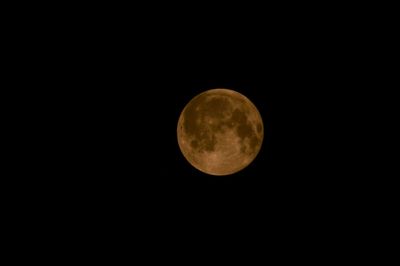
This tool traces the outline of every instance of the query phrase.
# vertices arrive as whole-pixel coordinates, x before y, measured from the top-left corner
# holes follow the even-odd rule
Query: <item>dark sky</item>
[[[71,18],[66,25],[57,25],[51,33],[44,32],[48,42],[37,42],[48,58],[36,51],[25,67],[39,70],[28,80],[39,88],[46,87],[41,96],[37,89],[30,92],[46,103],[36,107],[43,110],[47,132],[38,131],[50,146],[40,165],[44,165],[42,183],[32,178],[30,182],[42,187],[45,204],[53,204],[51,215],[58,210],[62,221],[77,226],[78,240],[85,232],[92,232],[94,240],[105,227],[110,235],[127,236],[133,240],[137,231],[144,232],[143,241],[153,241],[146,234],[151,233],[167,236],[164,244],[175,237],[175,231],[203,233],[208,229],[223,232],[228,240],[235,237],[238,227],[244,236],[264,234],[264,239],[271,237],[282,243],[286,241],[284,235],[301,243],[311,230],[319,237],[319,228],[331,234],[340,233],[340,217],[350,217],[360,208],[358,192],[364,179],[353,166],[356,145],[348,145],[358,138],[350,134],[350,129],[357,117],[347,116],[346,106],[354,103],[354,91],[362,75],[357,65],[366,60],[361,48],[353,39],[358,29],[336,23],[337,19],[323,19],[326,14],[308,16],[284,6],[278,14],[272,9],[260,9],[258,14],[230,13],[223,8],[225,16],[200,14],[196,19],[189,13],[186,18],[175,19],[167,12],[156,20],[146,21],[127,10],[127,14],[114,14],[90,12],[87,20],[72,25]],[[234,89],[250,99],[260,111],[264,124],[264,140],[260,153],[247,168],[231,176],[216,177],[199,172],[188,163],[179,150],[176,133],[178,118],[188,101],[201,92],[216,88]],[[31,42],[41,38],[35,30]],[[38,76],[40,83],[33,82]]]
[[[179,21],[144,25],[130,16],[116,18],[113,23],[95,24],[89,22],[76,25],[76,30],[66,34],[52,37],[54,55],[49,60],[51,86],[59,89],[50,91],[51,103],[63,112],[53,121],[61,121],[59,131],[63,134],[55,141],[65,150],[63,159],[55,158],[54,171],[64,176],[57,189],[73,195],[77,203],[121,209],[166,209],[179,206],[186,210],[199,206],[207,206],[216,210],[238,208],[269,211],[282,216],[288,209],[291,217],[304,212],[317,213],[349,198],[359,179],[346,178],[353,173],[344,171],[343,165],[351,164],[351,153],[342,151],[343,139],[350,121],[337,118],[356,83],[356,72],[353,67],[356,61],[358,48],[351,41],[352,35],[329,22],[317,23],[321,18],[310,19],[277,15],[273,16],[251,16],[245,25],[238,20],[222,20],[207,26],[200,19],[186,28]],[[256,159],[245,169],[231,176],[215,177],[200,172],[191,166],[182,155],[177,144],[176,129],[180,113],[189,100],[201,92],[214,88],[226,88],[235,90],[247,96],[257,107],[263,119],[265,130],[263,146]],[[53,67],[52,62],[63,62],[62,68]]]

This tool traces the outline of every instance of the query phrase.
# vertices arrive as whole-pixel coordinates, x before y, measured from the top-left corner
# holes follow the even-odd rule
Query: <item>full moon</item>
[[[264,133],[264,129],[261,116],[257,109],[251,101],[243,95],[235,91],[227,89],[212,89],[201,93],[194,97],[184,108],[179,118],[177,129],[177,137],[179,146],[182,153],[188,162],[197,169],[207,174],[220,176],[233,174],[247,167],[256,157],[260,150],[262,144]]]

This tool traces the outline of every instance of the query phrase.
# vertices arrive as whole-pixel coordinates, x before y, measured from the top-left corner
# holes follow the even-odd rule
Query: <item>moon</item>
[[[194,97],[185,107],[181,113],[178,121],[177,132],[178,145],[183,155],[190,164],[197,169],[207,174],[219,176],[233,174],[245,168],[255,159],[261,148],[264,135],[264,128],[261,116],[254,104],[247,98],[243,95],[233,90],[219,88],[205,91]]]

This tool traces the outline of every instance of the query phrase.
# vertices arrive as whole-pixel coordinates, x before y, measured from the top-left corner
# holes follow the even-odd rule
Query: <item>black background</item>
[[[52,215],[58,213],[57,219],[68,225],[66,231],[97,239],[122,235],[130,237],[138,232],[174,238],[178,232],[191,232],[193,238],[216,231],[226,240],[249,235],[267,235],[275,241],[278,248],[287,239],[300,242],[314,234],[314,239],[342,233],[342,228],[351,226],[351,217],[361,210],[359,192],[362,177],[357,177],[357,169],[347,167],[355,163],[352,157],[355,147],[349,144],[352,138],[349,128],[355,121],[347,110],[353,102],[359,80],[363,78],[360,67],[368,58],[364,57],[363,47],[356,39],[361,30],[357,23],[338,23],[344,19],[329,15],[326,10],[312,14],[301,12],[292,7],[245,13],[216,12],[212,16],[207,12],[182,12],[179,17],[160,11],[146,19],[126,11],[104,13],[87,10],[54,24],[45,19],[46,30],[39,26],[33,26],[33,35],[29,38],[34,52],[26,68],[35,70],[30,80],[43,88],[30,92],[46,104],[36,106],[42,109],[46,131],[39,131],[48,147],[40,149],[46,154],[40,165],[41,178],[31,182],[42,187],[43,202],[52,205]],[[260,152],[252,164],[236,174],[220,177],[211,176],[198,171],[185,160],[178,147],[176,129],[179,116],[186,104],[199,93],[213,88],[228,88],[242,93],[254,103],[260,112],[264,123],[264,141]]]

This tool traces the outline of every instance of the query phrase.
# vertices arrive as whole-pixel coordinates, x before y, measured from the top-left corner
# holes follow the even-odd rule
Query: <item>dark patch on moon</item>
[[[239,137],[243,140],[244,138],[249,137],[249,138],[254,135],[253,129],[251,125],[247,123],[245,124],[239,124],[237,128],[237,133]]]
[[[226,131],[224,127],[225,125],[226,127],[226,122],[220,121],[221,122],[217,122],[217,123],[210,126],[212,130],[212,132],[224,134]]]
[[[208,99],[206,103],[208,113],[209,112],[214,113],[221,112],[225,110],[227,106],[227,100],[224,98],[226,97],[213,97],[209,99]]]
[[[233,111],[231,118],[231,121],[236,122],[234,123],[241,124],[246,123],[247,119],[247,117],[245,113],[237,108]]]
[[[203,141],[202,150],[204,150],[210,152],[215,150],[216,139],[214,135],[212,134],[210,137],[209,133],[206,138]]]
[[[196,140],[192,140],[190,145],[191,145],[192,148],[197,149],[198,147],[198,141]]]
[[[240,149],[241,154],[242,153],[245,153],[247,149],[246,146],[242,145]]]
[[[219,120],[223,119],[224,118],[224,114],[228,112],[230,107],[230,101],[224,96],[218,96],[216,97],[208,98],[205,104],[204,116],[207,116],[215,118]]]

